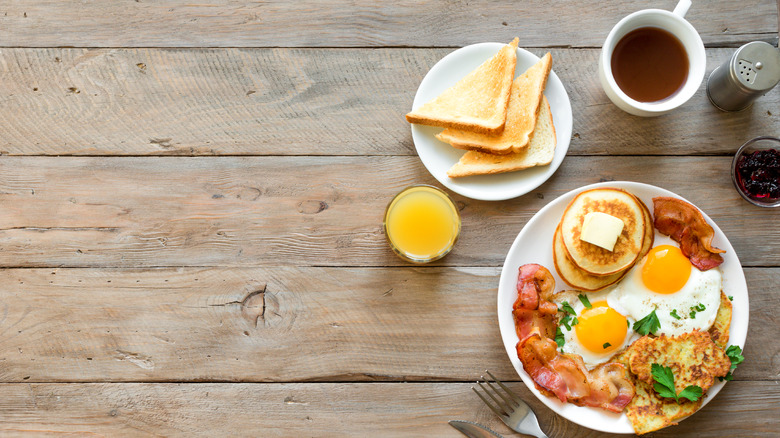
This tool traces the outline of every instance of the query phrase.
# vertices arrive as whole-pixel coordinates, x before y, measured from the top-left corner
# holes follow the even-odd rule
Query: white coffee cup
[[[599,59],[599,77],[603,88],[610,100],[621,109],[631,114],[646,117],[652,117],[665,114],[680,106],[691,98],[697,91],[703,79],[706,68],[706,56],[704,46],[700,36],[692,25],[683,18],[691,5],[691,0],[680,0],[673,12],[656,9],[647,9],[630,14],[617,23],[609,33],[603,46]],[[675,36],[683,45],[689,59],[689,69],[687,78],[681,89],[669,98],[656,102],[641,102],[633,99],[620,89],[612,73],[611,64],[612,55],[616,45],[625,35],[634,30],[642,27],[655,27],[665,30]]]

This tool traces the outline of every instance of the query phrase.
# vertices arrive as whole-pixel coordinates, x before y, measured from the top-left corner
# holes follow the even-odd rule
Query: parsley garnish
[[[671,316],[678,320],[679,320],[682,318],[677,314],[676,309],[673,309],[670,313]]]
[[[655,309],[651,313],[646,316],[633,324],[633,330],[643,335],[647,335],[648,333],[653,334],[660,328],[660,322],[658,318]]]
[[[559,311],[570,314],[576,316],[576,312],[574,310],[567,301],[563,301],[562,304],[562,309],[559,309]]]
[[[689,315],[692,319],[696,317],[696,313],[704,311],[706,308],[705,304],[700,303],[696,306],[694,306],[690,307],[690,313]]]
[[[603,349],[606,349],[612,345],[608,342],[607,342],[603,344]]]
[[[733,296],[728,296],[729,301],[733,301]]]
[[[725,352],[729,358],[731,362],[731,366],[729,372],[723,377],[718,379],[729,381],[733,379],[732,371],[736,369],[737,365],[743,362],[744,358],[740,346],[732,345],[727,348]]]
[[[592,305],[589,300],[588,297],[583,294],[579,294],[578,297],[581,302],[585,307],[589,309],[592,308]]]
[[[679,394],[676,392],[673,373],[670,367],[665,367],[654,362],[651,367],[651,373],[655,381],[654,388],[657,393],[662,397],[669,398],[674,398],[678,404],[681,398],[685,398],[691,401],[697,401],[701,396],[703,391],[698,385],[691,385],[682,390]]]
[[[578,317],[574,317],[571,324],[573,326],[577,325],[579,322],[577,318]]]
[[[568,331],[571,331],[571,327],[570,323],[571,319],[571,316],[567,314],[564,314],[564,315],[561,319],[560,323],[564,325]]]
[[[562,331],[561,330],[559,326],[556,331],[555,340],[555,341],[559,348],[563,348],[565,344],[565,339]]]

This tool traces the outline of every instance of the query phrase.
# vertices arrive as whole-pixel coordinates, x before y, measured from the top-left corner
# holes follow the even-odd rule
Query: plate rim
[[[420,154],[421,147],[426,148],[425,142],[441,143],[425,131],[432,128],[424,125],[411,124],[412,137],[416,152],[426,169],[437,181],[448,189],[462,196],[477,200],[490,201],[498,201],[512,199],[527,194],[546,182],[559,168],[568,152],[573,130],[573,116],[570,98],[563,83],[552,68],[544,94],[549,98],[548,91],[552,93],[551,87],[555,89],[554,93],[561,96],[560,102],[555,106],[551,105],[557,137],[556,151],[552,162],[546,166],[539,166],[531,179],[522,177],[521,171],[492,175],[485,175],[460,178],[458,182],[448,177],[445,172],[440,172],[433,168],[433,163],[425,159],[427,152]],[[413,101],[412,110],[424,104],[421,94],[427,92],[428,88],[441,87],[442,91],[455,84],[447,82],[442,85],[432,87],[429,83],[452,63],[459,61],[462,57],[475,56],[471,53],[489,49],[495,52],[507,44],[492,42],[483,42],[462,47],[447,54],[431,67],[419,85]],[[491,187],[489,179],[500,179],[516,179],[508,187],[500,188]],[[538,61],[540,58],[528,50],[517,47],[518,59],[529,56]],[[488,180],[488,184],[474,184],[475,181],[483,181]],[[515,70],[515,78],[524,72]],[[544,172],[538,173],[541,168]]]
[[[635,433],[625,414],[612,414],[597,408],[579,407],[542,395],[535,387],[533,381],[523,369],[517,357],[515,345],[518,339],[514,329],[514,322],[511,317],[511,311],[502,308],[502,285],[511,282],[516,283],[516,279],[518,266],[510,265],[510,257],[519,249],[523,237],[537,227],[536,222],[541,221],[545,214],[562,204],[567,204],[577,194],[590,189],[604,187],[622,188],[630,192],[632,188],[653,192],[652,196],[672,196],[690,203],[700,210],[706,221],[712,226],[716,234],[723,236],[723,242],[718,241],[718,246],[727,250],[728,258],[736,262],[736,278],[729,277],[730,282],[735,282],[740,294],[745,296],[739,309],[744,310],[744,325],[736,327],[738,336],[730,336],[729,345],[737,345],[744,349],[746,337],[749,326],[749,293],[744,275],[744,271],[737,254],[727,237],[713,220],[697,206],[683,197],[669,190],[649,184],[630,181],[608,181],[582,186],[568,191],[547,204],[531,217],[517,235],[510,248],[502,266],[497,293],[497,316],[502,342],[513,367],[528,388],[538,399],[555,413],[579,425],[593,430],[610,433]],[[590,424],[573,415],[581,410],[594,411],[615,417],[611,426],[621,426],[625,429],[618,429],[600,424]],[[721,391],[726,382],[717,382],[706,394],[701,405],[696,412],[700,410]],[[508,316],[512,327],[511,333],[507,335],[501,324]],[[562,284],[553,266],[551,272],[556,278],[556,290]],[[736,326],[732,325],[730,331],[732,335]],[[733,316],[732,324],[736,324]],[[560,412],[565,408],[566,412]]]

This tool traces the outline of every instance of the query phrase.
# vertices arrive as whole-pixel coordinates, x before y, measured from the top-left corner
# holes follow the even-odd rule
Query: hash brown
[[[732,314],[732,304],[731,302],[723,291],[721,291],[721,302],[714,322],[712,326],[708,331],[712,339],[719,348],[726,349],[728,344]]]
[[[705,393],[714,383],[715,377],[725,376],[729,371],[731,364],[730,360],[723,350],[716,345],[708,333],[697,330],[674,337],[664,335],[654,338],[646,336],[636,341],[630,348],[631,352],[629,357],[630,371],[636,375],[638,380],[643,381],[652,386],[654,381],[651,371],[652,364],[656,363],[672,369],[675,379],[675,389],[677,394],[689,385],[698,385]]]

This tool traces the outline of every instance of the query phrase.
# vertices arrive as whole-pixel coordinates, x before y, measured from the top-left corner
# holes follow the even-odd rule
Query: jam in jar
[[[736,164],[736,181],[744,193],[754,199],[765,202],[770,202],[780,199],[780,153],[775,149],[765,149],[743,154],[738,160]]]

